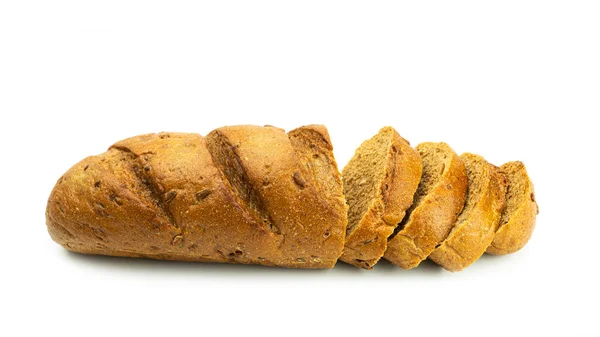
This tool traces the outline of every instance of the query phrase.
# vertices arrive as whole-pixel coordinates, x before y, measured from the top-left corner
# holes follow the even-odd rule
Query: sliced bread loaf
[[[502,212],[506,202],[506,178],[500,172],[498,168],[490,164],[480,156],[468,153],[461,156],[466,168],[468,180],[468,188],[465,206],[453,228],[446,239],[432,253],[429,258],[449,271],[460,271],[474,262],[483,254],[491,243],[497,230]]]
[[[423,143],[415,147],[422,160],[423,168],[422,177],[411,208],[388,242],[384,258],[396,265],[406,269],[414,268],[432,252],[439,243],[447,237],[464,205],[468,183],[465,166],[459,156],[445,143]]]
[[[525,166],[522,162],[516,161],[507,163],[501,166],[501,170],[506,176],[508,183],[508,187],[506,197],[506,206],[502,214],[500,222],[500,226],[494,237],[492,244],[487,248],[486,252],[491,254],[500,255],[508,254],[518,251],[527,243],[531,236],[535,226],[535,220],[539,210],[535,198],[533,185],[527,173]]]
[[[345,244],[343,253],[340,259],[345,262],[361,268],[371,269],[383,255],[386,249],[388,238],[405,215],[405,211],[411,206],[414,194],[418,186],[422,171],[421,161],[417,152],[392,127],[384,127],[372,138],[362,143],[342,172],[344,194],[348,204],[348,224]]]

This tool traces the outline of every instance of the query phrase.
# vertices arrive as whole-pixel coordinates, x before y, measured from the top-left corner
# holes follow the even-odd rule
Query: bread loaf
[[[304,126],[289,132],[270,126],[261,127],[245,125],[219,128],[204,136],[188,133],[162,133],[137,136],[117,142],[104,153],[86,158],[71,168],[59,179],[50,195],[46,210],[46,224],[52,239],[67,249],[78,253],[188,261],[255,264],[299,268],[332,268],[338,259],[363,269],[372,269],[382,256],[404,269],[414,268],[427,257],[450,271],[460,271],[484,254],[508,254],[521,249],[531,237],[538,209],[531,181],[522,162],[510,162],[498,169],[479,156],[467,153],[459,157],[446,143],[423,143],[415,149],[391,127],[383,127],[377,135],[362,143],[340,176],[326,127],[318,125]]]
[[[415,147],[423,163],[423,172],[419,186],[412,205],[404,219],[388,242],[384,258],[393,263],[405,269],[410,269],[418,266],[421,261],[427,258],[437,245],[447,237],[464,205],[468,183],[465,167],[460,157],[446,143],[423,143]]]
[[[333,156],[331,143],[326,129],[320,125],[303,127],[286,134],[282,129],[271,127],[237,126],[217,129],[205,137],[195,134],[166,133],[138,136],[118,142],[103,154],[86,158],[60,178],[50,196],[47,209],[47,226],[52,238],[69,250],[82,253],[174,260],[263,264],[273,266],[312,268],[332,268],[342,253],[347,217],[340,176]]]

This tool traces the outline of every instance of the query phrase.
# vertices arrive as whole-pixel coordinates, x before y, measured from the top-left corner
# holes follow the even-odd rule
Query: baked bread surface
[[[205,137],[196,134],[166,133],[137,136],[116,143],[105,153],[87,158],[74,166],[60,178],[50,196],[46,214],[48,230],[52,238],[68,250],[83,253],[173,260],[259,264],[273,266],[309,268],[332,268],[342,253],[347,217],[340,176],[333,155],[329,136],[324,126],[312,125],[293,130],[288,135],[281,129],[272,127],[240,126],[218,128]]]
[[[478,259],[484,252],[500,255],[519,251],[531,237],[539,210],[531,181],[522,162],[508,162],[499,169],[475,154],[464,154],[459,157],[446,143],[422,143],[414,150],[392,127],[385,127],[359,147],[340,177],[327,129],[319,125],[303,126],[287,133],[280,128],[243,125],[219,128],[204,136],[188,133],[162,133],[137,136],[117,142],[103,154],[87,157],[67,171],[57,182],[49,198],[46,211],[47,227],[52,238],[68,250],[81,253],[187,261],[254,264],[301,268],[332,268],[338,259],[361,268],[372,269],[382,256],[404,269],[412,269],[428,257],[449,271],[460,271]]]

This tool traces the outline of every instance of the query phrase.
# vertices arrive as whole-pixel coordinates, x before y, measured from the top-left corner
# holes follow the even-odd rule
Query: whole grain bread
[[[506,202],[506,179],[494,165],[488,163],[483,157],[468,153],[461,156],[466,168],[468,180],[468,188],[465,206],[448,236],[431,254],[429,258],[449,271],[460,271],[476,261],[486,250],[491,243],[499,224],[500,218]]]
[[[519,250],[525,246],[529,240],[534,230],[536,217],[539,212],[539,209],[535,199],[534,188],[524,164],[518,161],[505,163],[500,167],[501,171],[507,178],[508,185],[506,197],[507,203],[500,220],[499,228],[495,235],[491,245],[487,248],[486,252],[490,254],[501,255],[513,253]]]
[[[301,268],[332,268],[338,259],[361,268],[371,269],[382,256],[405,269],[413,268],[427,257],[451,271],[460,271],[484,254],[508,254],[521,249],[531,237],[538,209],[531,181],[522,162],[511,162],[497,168],[473,153],[459,156],[445,143],[423,143],[414,150],[392,127],[386,127],[361,145],[344,170],[342,183],[327,130],[321,125],[304,126],[286,133],[280,128],[244,125],[219,128],[204,137],[198,134],[166,133],[142,135],[117,142],[104,153],[86,158],[67,171],[57,182],[49,198],[46,211],[47,227],[52,238],[67,249],[78,253],[189,261],[256,264]]]
[[[224,127],[211,132],[206,138],[197,134],[165,133],[137,136],[116,143],[105,153],[87,158],[74,166],[59,179],[49,198],[46,214],[48,230],[52,238],[68,250],[83,253],[174,260],[260,264],[264,265],[306,268],[332,268],[342,253],[347,217],[340,176],[332,152],[332,146],[326,129],[322,126],[313,125],[294,130],[287,134],[280,128],[249,126]]]
[[[464,205],[468,183],[466,170],[462,160],[447,143],[421,143],[416,148],[423,163],[423,171],[420,183],[414,198],[413,204],[402,222],[388,241],[387,249],[383,258],[405,269],[410,269],[419,265],[422,260],[426,259],[439,243],[447,237]]]
[[[343,253],[340,259],[345,262],[361,268],[371,269],[383,255],[387,246],[387,241],[411,204],[421,176],[421,161],[416,151],[392,127],[384,127],[375,136],[361,144],[352,158],[344,168],[342,173],[344,190],[344,194],[348,203],[348,223],[346,239]]]

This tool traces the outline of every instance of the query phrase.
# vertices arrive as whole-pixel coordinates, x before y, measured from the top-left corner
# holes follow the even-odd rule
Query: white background
[[[417,1],[413,2],[305,1],[247,1],[164,1],[0,1],[1,224],[1,312],[0,335],[127,336],[175,335],[180,336],[324,335],[403,336],[423,334],[466,335],[530,335],[543,332],[569,336],[599,336],[598,217],[598,123],[592,120],[600,113],[600,3],[596,1]],[[358,145],[384,125],[392,125],[414,145],[424,141],[446,141],[458,152],[475,152],[498,165],[510,160],[524,160],[533,178],[541,211],[532,240],[520,253],[502,257],[485,256],[461,273],[448,273],[429,263],[408,272],[383,262],[368,272],[339,263],[332,271],[290,270],[250,266],[200,264],[83,256],[66,252],[47,235],[44,213],[48,196],[59,175],[85,156],[102,152],[115,141],[141,133],[172,131],[207,133],[215,127],[244,123],[276,125],[288,129],[315,122],[328,126],[341,169]]]

